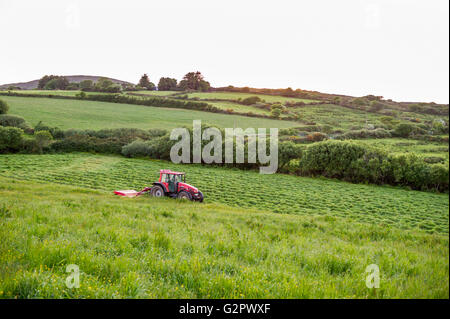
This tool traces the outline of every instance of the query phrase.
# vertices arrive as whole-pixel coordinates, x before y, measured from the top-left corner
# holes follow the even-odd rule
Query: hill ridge
[[[85,75],[67,75],[63,76],[66,77],[70,83],[78,83],[84,80],[89,80],[96,81],[100,78],[105,78],[110,80],[118,84],[133,84],[130,82],[121,80],[103,76]],[[4,89],[10,86],[14,86],[18,87],[23,90],[27,90],[36,89],[38,86],[39,79],[29,81],[25,82],[9,83],[0,85],[0,89]]]

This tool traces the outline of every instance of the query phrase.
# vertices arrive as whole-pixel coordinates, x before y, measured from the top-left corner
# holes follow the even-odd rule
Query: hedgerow
[[[445,165],[437,164],[431,165],[426,163],[415,154],[402,154],[398,155],[388,154],[380,149],[372,147],[359,145],[351,142],[343,141],[326,141],[309,145],[303,152],[296,171],[297,175],[318,176],[322,176],[340,179],[356,183],[364,183],[385,184],[407,186],[413,189],[443,191],[448,191],[449,187],[449,170]]]

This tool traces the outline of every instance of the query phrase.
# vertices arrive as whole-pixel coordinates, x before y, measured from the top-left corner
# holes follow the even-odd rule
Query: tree
[[[43,89],[46,90],[55,90],[57,89],[62,90],[66,89],[69,84],[69,82],[66,77],[64,77],[56,76],[46,83]]]
[[[93,81],[91,80],[85,80],[81,81],[79,85],[81,90],[84,91],[89,91],[93,89],[94,85]]]
[[[59,76],[53,75],[45,75],[39,80],[38,85],[38,89],[44,89],[44,88],[48,82],[58,77]]]
[[[95,83],[94,88],[95,91],[113,93],[119,93],[121,90],[121,86],[117,84],[116,84],[111,80],[107,78],[102,77]]]
[[[180,82],[178,87],[182,90],[197,90],[206,91],[210,89],[210,83],[204,80],[204,78],[201,72],[197,71],[195,72],[190,72],[186,74]]]
[[[146,88],[148,90],[153,90],[155,89],[155,85],[152,82],[151,83],[147,74],[144,74],[140,79],[138,85],[139,86]]]
[[[163,77],[161,77],[158,84],[158,90],[163,91],[173,91],[177,89],[177,80],[173,78]]]
[[[0,114],[6,114],[8,112],[9,108],[8,104],[5,101],[1,100],[0,101]]]
[[[209,82],[202,80],[199,83],[199,87],[198,89],[203,92],[206,92],[210,90],[210,86],[211,87]]]
[[[43,148],[48,146],[53,138],[50,132],[49,131],[41,130],[43,131],[39,131],[35,132],[34,136],[35,136],[36,145],[39,151],[39,153],[42,153]]]

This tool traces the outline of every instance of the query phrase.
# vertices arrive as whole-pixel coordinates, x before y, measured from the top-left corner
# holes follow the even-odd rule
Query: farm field
[[[298,123],[288,121],[256,118],[234,115],[196,111],[184,109],[165,108],[103,102],[44,98],[34,98],[4,96],[0,97],[10,105],[10,113],[24,117],[32,126],[41,121],[50,126],[56,126],[62,129],[76,128],[81,129],[128,128],[163,128],[170,129],[183,126],[192,126],[193,119],[200,119],[205,123],[215,124],[221,127],[240,127],[244,128],[251,127],[272,127],[285,128],[294,126]]]
[[[268,110],[262,109],[249,105],[250,106],[235,103],[231,102],[222,101],[220,102],[214,102],[208,101],[208,104],[210,104],[221,109],[227,110],[228,109],[232,109],[234,112],[239,113],[244,113],[251,112],[257,114],[261,114],[270,115],[270,111]]]
[[[261,99],[269,103],[274,103],[297,102],[302,102],[306,103],[317,102],[316,100],[303,99],[297,98],[292,98],[272,95],[260,94],[247,93],[231,92],[196,92],[192,93],[187,94],[189,98],[210,99],[217,99],[236,100],[240,98],[243,99],[254,96],[258,96]]]
[[[348,223],[343,217],[283,214],[229,207],[212,203],[200,204],[167,199],[141,198],[130,199],[115,197],[109,192],[42,182],[21,181],[0,176],[0,298],[449,298],[449,273],[448,236],[387,228],[377,224]],[[380,289],[368,290],[365,285],[366,266],[374,263],[379,264],[381,275]],[[65,284],[67,264],[76,264],[80,269],[80,289],[68,289]]]
[[[0,176],[37,181],[52,182],[102,190],[110,193],[116,189],[141,189],[147,186],[159,176],[159,169],[165,168],[187,172],[187,182],[197,186],[202,190],[208,203],[216,203],[245,208],[255,208],[276,213],[309,216],[326,216],[330,218],[341,217],[349,220],[376,225],[388,232],[391,227],[408,230],[419,230],[424,232],[448,235],[449,225],[449,194],[438,194],[426,192],[404,190],[400,188],[355,184],[321,178],[307,178],[281,174],[263,175],[253,171],[245,171],[234,169],[193,165],[178,165],[163,161],[140,159],[129,159],[121,157],[71,153],[51,155],[0,155]]]
[[[136,91],[124,92],[127,93],[131,93],[131,95],[135,93],[140,94],[150,95],[155,96],[159,96],[163,97],[172,95],[177,93],[181,93],[178,91],[152,91],[144,90],[142,91]]]

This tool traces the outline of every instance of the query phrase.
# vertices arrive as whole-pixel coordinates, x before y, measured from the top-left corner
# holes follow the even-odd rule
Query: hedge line
[[[438,163],[432,165],[425,163],[423,159],[414,154],[404,154],[398,155],[388,154],[380,149],[356,144],[349,141],[325,141],[312,144],[305,148],[296,164],[289,168],[292,173],[305,176],[322,176],[339,179],[356,183],[365,183],[398,185],[407,186],[413,189],[422,190],[449,191],[449,167]]]

